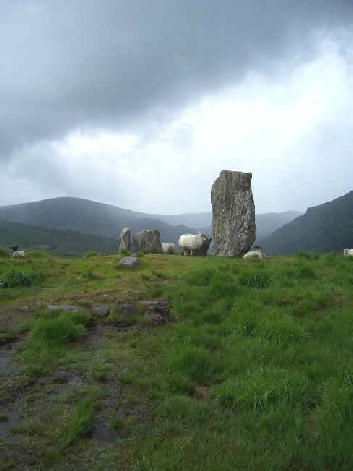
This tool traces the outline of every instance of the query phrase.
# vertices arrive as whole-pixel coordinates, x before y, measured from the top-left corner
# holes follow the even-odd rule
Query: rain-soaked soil
[[[0,433],[4,433],[12,430],[19,427],[20,423],[21,423],[20,418],[17,412],[8,412],[7,414],[2,417],[2,421],[0,423]]]
[[[89,451],[104,447],[119,446],[124,440],[128,440],[135,426],[152,419],[143,399],[134,397],[131,385],[127,382],[120,382],[121,373],[131,368],[127,359],[119,359],[114,371],[101,381],[97,381],[83,368],[58,368],[48,374],[27,378],[16,356],[26,337],[23,335],[0,345],[0,470],[32,470],[51,469],[49,456],[56,453],[51,428],[55,427],[55,407],[68,401],[71,396],[76,398],[85,388],[98,385],[104,392],[95,413],[93,425],[89,433],[83,440],[87,441]],[[98,318],[89,329],[87,338],[77,347],[82,354],[99,359],[99,352],[106,339],[116,336],[117,343],[120,335],[141,331],[173,321],[168,305],[163,300],[162,304],[146,302],[146,313],[150,321],[144,325],[134,323],[123,325],[108,321],[103,311],[98,311]],[[70,455],[66,461],[64,449],[63,456],[55,459],[55,469],[89,469],[83,460],[81,465],[80,453],[74,454],[67,450]],[[22,310],[20,315],[28,317],[28,310]],[[130,312],[136,308],[125,308],[125,303],[123,308]],[[70,467],[66,467],[68,460],[74,464]],[[102,318],[99,317],[99,312],[103,312]]]
[[[11,359],[13,355],[17,350],[20,344],[20,343],[19,339],[15,341],[6,343],[0,347],[0,375],[4,375],[5,374],[10,370],[14,368],[13,362],[11,362]]]

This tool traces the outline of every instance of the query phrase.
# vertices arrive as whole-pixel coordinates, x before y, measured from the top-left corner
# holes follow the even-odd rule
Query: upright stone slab
[[[135,244],[137,251],[144,251],[154,253],[162,253],[162,245],[160,239],[160,232],[157,230],[145,230],[138,233],[133,236],[133,240]]]
[[[242,256],[250,249],[256,237],[255,210],[251,185],[252,174],[226,170],[222,170],[219,177],[215,181],[212,187],[211,196],[213,219],[213,254],[223,256]]]
[[[126,227],[127,228],[123,228],[120,234],[119,251],[119,252],[124,251],[132,252],[131,251],[131,229]]]

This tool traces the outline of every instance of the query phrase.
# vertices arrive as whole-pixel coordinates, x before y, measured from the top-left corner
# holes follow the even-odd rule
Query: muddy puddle
[[[79,372],[75,371],[72,371],[60,370],[55,372],[49,376],[49,381],[57,385],[67,385],[67,384],[74,387],[80,387],[84,385],[84,379]]]
[[[10,356],[8,355],[2,354],[0,351],[0,375],[4,374],[6,370],[6,368],[10,360]]]
[[[98,420],[98,422],[96,423],[92,432],[91,438],[97,441],[111,443],[115,442],[119,437],[119,435],[115,429],[109,424],[109,422],[102,419],[103,420]]]
[[[96,346],[100,344],[101,340],[101,333],[99,328],[95,327],[94,327],[89,330],[89,334],[87,340],[87,345],[90,346]]]
[[[15,412],[10,412],[0,418],[0,434],[3,433],[7,432],[19,427],[21,422],[19,415]]]
[[[0,376],[4,374],[15,370],[15,366],[11,360],[12,360],[12,356],[15,354],[18,349],[20,345],[21,340],[16,340],[16,341],[3,345],[0,349]]]

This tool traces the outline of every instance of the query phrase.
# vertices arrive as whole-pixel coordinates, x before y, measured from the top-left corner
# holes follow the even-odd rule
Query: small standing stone
[[[157,230],[145,230],[138,233],[133,236],[133,240],[138,251],[144,251],[142,250],[150,251],[156,253],[162,253],[162,245],[160,239],[160,232]]]
[[[119,252],[126,251],[131,252],[131,229],[126,227],[124,228],[123,228],[120,234],[119,245]]]

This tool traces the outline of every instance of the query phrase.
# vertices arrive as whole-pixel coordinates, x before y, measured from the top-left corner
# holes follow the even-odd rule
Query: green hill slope
[[[89,251],[93,251],[104,254],[113,254],[117,253],[117,239],[96,236],[72,231],[60,231],[48,228],[44,228],[18,223],[8,221],[0,220],[0,246],[10,248],[10,246],[17,245],[22,249],[26,250],[33,249],[41,249],[50,251],[63,256],[79,256]]]
[[[296,218],[302,214],[298,211],[287,211],[278,213],[272,212],[273,213],[256,214],[256,234],[258,239],[262,238],[267,236],[279,228],[292,221]]]
[[[137,212],[111,205],[104,204],[83,199],[68,197],[61,197],[36,202],[0,207],[0,219],[32,225],[50,227],[55,229],[76,231],[108,237],[117,238],[123,227],[130,227],[135,233],[145,229],[159,229],[163,242],[177,242],[181,234],[199,230],[212,236],[212,212],[182,214],[178,215],[153,215],[145,213]],[[277,213],[256,214],[257,237],[260,238],[265,236],[302,214],[294,211]]]
[[[326,252],[340,252],[344,247],[353,247],[353,191],[332,201],[315,207],[309,208],[304,215],[297,218],[293,221],[280,228],[268,237],[260,240],[259,243],[265,251],[274,254],[294,254],[301,250],[325,253]]]
[[[173,226],[157,219],[148,218],[129,210],[106,204],[95,202],[89,200],[69,197],[60,197],[62,198],[48,199],[43,201],[0,207],[0,219],[15,222],[48,227],[61,230],[78,231],[84,233],[113,238],[117,238],[123,227],[129,227],[135,233],[147,229],[156,229],[160,231],[162,241],[169,242],[177,242],[181,234],[194,231],[192,229],[183,225]]]

